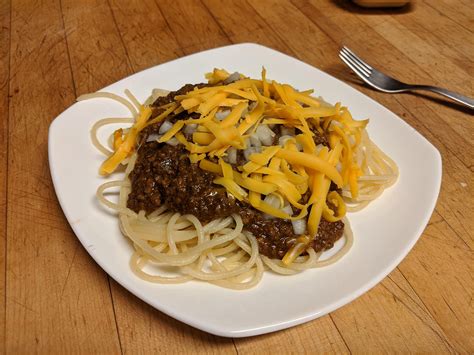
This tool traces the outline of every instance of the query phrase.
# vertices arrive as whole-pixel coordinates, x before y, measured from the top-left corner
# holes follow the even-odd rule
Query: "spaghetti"
[[[300,92],[288,85],[266,80],[265,69],[260,80],[246,78],[239,74],[217,69],[207,75],[209,84],[194,86],[169,94],[162,101],[163,91],[157,91],[142,105],[129,91],[125,92],[130,101],[114,94],[102,93],[89,94],[77,100],[97,97],[114,99],[127,107],[133,118],[109,118],[98,121],[91,130],[92,143],[107,157],[100,169],[101,175],[108,175],[125,165],[124,179],[104,183],[98,188],[97,197],[101,203],[118,212],[122,233],[131,240],[135,250],[130,261],[131,271],[144,280],[160,283],[180,283],[195,279],[234,289],[248,289],[259,283],[266,268],[283,275],[291,275],[310,268],[326,266],[339,260],[352,246],[353,238],[346,212],[358,211],[380,195],[398,179],[397,165],[370,140],[365,128],[368,122],[354,120],[348,109],[338,104],[334,106],[312,96],[312,91]],[[180,156],[186,156],[185,170],[192,170],[210,180],[209,184],[226,192],[227,209],[217,206],[214,218],[200,217],[199,211],[188,207],[178,208],[173,200],[162,201],[153,194],[154,204],[144,201],[142,195],[137,195],[138,170],[153,171],[152,165],[143,166],[143,155],[163,146]],[[266,248],[262,226],[293,226],[292,237]],[[99,128],[110,123],[131,123],[131,127],[116,130],[105,147],[96,136]],[[331,247],[343,233],[344,244],[331,258],[320,260],[322,252]],[[341,234],[328,241],[320,239],[329,224],[335,232],[339,227]],[[118,202],[109,201],[104,194],[111,188],[119,188]],[[161,182],[157,180],[142,189],[147,192]],[[249,222],[249,214],[258,217],[258,222]],[[144,181],[153,180],[154,176],[146,176]],[[253,229],[251,223],[259,224]]]

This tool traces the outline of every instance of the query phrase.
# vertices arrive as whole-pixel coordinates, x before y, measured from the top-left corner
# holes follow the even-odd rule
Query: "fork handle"
[[[447,97],[459,103],[463,104],[472,109],[474,109],[474,99],[468,97],[448,90],[441,88],[432,86],[422,85],[410,85],[409,90],[422,90],[434,92]]]

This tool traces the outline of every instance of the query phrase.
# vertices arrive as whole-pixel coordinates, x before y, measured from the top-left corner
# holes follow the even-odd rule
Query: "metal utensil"
[[[366,63],[348,48],[344,46],[339,52],[339,56],[344,63],[348,66],[365,82],[369,85],[378,90],[389,93],[396,93],[415,90],[422,90],[434,92],[447,97],[472,109],[474,109],[474,99],[453,92],[442,88],[425,85],[412,85],[401,82],[377,70]]]

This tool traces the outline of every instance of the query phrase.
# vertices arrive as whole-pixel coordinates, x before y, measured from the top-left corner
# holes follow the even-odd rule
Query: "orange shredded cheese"
[[[121,130],[114,131],[113,141],[114,153],[101,165],[100,174],[110,174],[135,148],[141,130],[147,126],[161,123],[170,116],[179,115],[185,118],[176,120],[172,127],[157,140],[163,144],[174,138],[189,152],[188,158],[202,169],[217,174],[214,183],[222,186],[238,200],[245,201],[258,210],[274,217],[292,220],[307,218],[307,230],[283,259],[284,263],[291,263],[310,244],[317,232],[321,217],[331,222],[339,220],[346,214],[346,207],[340,194],[330,190],[331,182],[349,191],[354,198],[358,195],[358,180],[362,172],[354,153],[363,138],[361,134],[369,120],[355,121],[347,108],[337,104],[332,106],[312,96],[312,90],[299,91],[289,85],[268,80],[266,69],[262,68],[260,80],[247,78],[242,75],[234,82],[223,84],[230,75],[225,69],[216,69],[205,75],[211,85],[194,89],[182,95],[174,96],[174,102],[161,106],[160,114],[152,119],[150,107],[143,107],[136,121],[126,134]],[[271,129],[289,128],[297,130],[297,134],[280,143],[275,141],[261,138],[261,125]],[[245,152],[248,159],[244,163],[236,164],[236,155],[243,156],[243,150],[250,148],[256,138],[261,141],[252,154]],[[301,212],[295,215],[289,215],[280,208],[288,203]],[[328,146],[316,145],[314,139],[319,134],[326,135]],[[266,202],[265,197],[270,195],[276,196],[279,202],[277,207]],[[232,152],[234,163],[229,163]],[[309,192],[309,197],[302,198]]]

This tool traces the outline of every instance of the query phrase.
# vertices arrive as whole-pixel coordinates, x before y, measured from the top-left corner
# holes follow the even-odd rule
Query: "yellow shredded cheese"
[[[340,187],[344,186],[343,185],[342,177],[336,169],[327,162],[316,156],[309,154],[300,152],[296,152],[283,149],[277,152],[276,155],[281,158],[284,159],[290,163],[292,163],[309,168],[313,170],[320,171],[326,175]]]
[[[234,126],[240,119],[242,114],[247,107],[248,107],[248,103],[243,102],[238,104],[237,104],[232,110],[230,114],[221,122],[221,127],[225,128],[226,127]]]
[[[181,121],[178,121],[157,141],[160,142],[160,143],[168,141],[170,139],[175,136],[175,134],[179,132],[184,125],[184,121],[180,120]]]
[[[192,136],[193,141],[198,144],[205,145],[211,144],[214,139],[214,136],[210,133],[202,132],[194,132]]]
[[[226,93],[220,92],[211,97],[210,99],[200,104],[197,110],[197,112],[198,112],[204,115],[208,114],[210,111],[217,107],[226,99],[228,94]]]
[[[106,159],[102,164],[98,172],[102,175],[106,175],[110,174],[115,171],[118,166],[130,153],[134,149],[138,133],[145,127],[147,121],[151,115],[151,109],[148,107],[142,109],[141,113],[134,125],[131,128],[127,135],[123,141],[113,154]]]
[[[186,110],[188,110],[199,105],[202,101],[195,97],[190,97],[192,98],[185,99],[180,102],[181,106]]]
[[[241,201],[247,196],[248,196],[248,193],[237,184],[236,182],[229,178],[221,177],[223,178],[217,178],[212,182],[219,185],[221,185],[226,188],[226,190],[230,192],[234,197]]]
[[[118,150],[118,149],[123,142],[123,137],[122,139],[123,133],[123,129],[121,128],[119,129],[117,129],[114,133],[114,144],[113,142],[114,151]]]
[[[247,78],[240,74],[240,79],[228,84],[223,84],[230,74],[225,69],[215,69],[206,75],[210,85],[194,89],[182,95],[176,95],[173,102],[160,106],[160,113],[152,119],[150,107],[142,107],[136,121],[126,134],[121,129],[113,133],[114,153],[101,165],[100,174],[110,174],[135,148],[141,130],[150,125],[159,124],[169,117],[181,115],[168,131],[157,140],[164,144],[174,137],[189,152],[188,158],[201,169],[214,173],[216,177],[213,182],[224,187],[226,191],[237,199],[248,203],[258,210],[274,217],[292,220],[307,218],[307,233],[299,238],[283,260],[286,264],[290,263],[308,247],[316,234],[321,218],[333,222],[341,219],[346,213],[346,207],[340,193],[330,190],[331,182],[351,193],[352,198],[359,195],[358,180],[364,169],[356,155],[368,120],[355,120],[347,109],[339,103],[333,106],[311,96],[313,90],[299,91],[289,85],[268,80],[266,69],[262,68],[260,80]],[[270,129],[293,128],[299,133],[280,145],[267,140],[258,145],[259,152],[251,154],[245,162],[241,162],[245,148],[249,149],[248,142],[256,144],[253,139],[262,133],[256,129],[261,125],[267,125]],[[281,210],[288,203],[301,211],[297,215],[291,216]],[[263,200],[270,195],[277,196],[280,207],[271,206]],[[328,147],[315,144],[314,137],[321,134],[327,138]],[[222,111],[228,111],[227,115],[223,115]]]
[[[250,155],[249,160],[261,166],[266,165],[271,158],[280,150],[280,146],[272,146],[267,148],[261,153],[255,153]]]
[[[169,116],[169,114],[175,110],[178,106],[176,103],[173,103],[173,104],[166,109],[166,110],[156,117],[146,123],[147,126],[157,123],[162,121]],[[151,116],[151,112],[150,110],[150,114]]]

